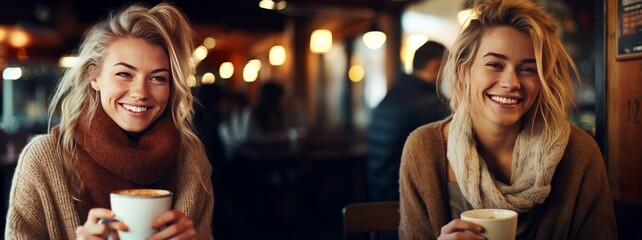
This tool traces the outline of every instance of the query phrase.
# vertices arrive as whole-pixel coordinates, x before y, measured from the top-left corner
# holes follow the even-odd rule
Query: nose
[[[146,86],[145,82],[146,82],[144,78],[138,77],[131,82],[129,92],[129,96],[134,99],[140,101],[146,100],[148,95]]]
[[[505,71],[505,72],[501,77],[500,82],[500,86],[509,90],[514,91],[512,90],[517,90],[521,88],[521,85],[519,79],[516,72],[514,71]]]

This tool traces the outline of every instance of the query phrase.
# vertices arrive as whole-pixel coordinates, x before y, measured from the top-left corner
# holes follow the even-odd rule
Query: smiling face
[[[135,133],[143,131],[164,112],[170,96],[170,82],[171,78],[169,60],[165,50],[161,46],[153,44],[141,39],[131,38],[123,38],[115,41],[106,48],[103,63],[96,78],[91,80],[92,87],[98,91],[103,109],[117,125],[126,131]]]
[[[537,97],[541,86],[540,79],[537,69],[533,45],[530,36],[511,27],[505,25],[486,29],[483,35],[469,75],[465,79],[470,88],[473,122],[477,127],[490,127],[494,126],[509,127],[520,127],[522,116],[531,108]]]

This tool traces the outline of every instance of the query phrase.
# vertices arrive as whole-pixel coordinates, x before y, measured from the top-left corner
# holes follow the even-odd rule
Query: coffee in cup
[[[462,220],[472,222],[480,225],[483,229],[481,233],[484,236],[489,240],[513,240],[516,238],[517,220],[518,215],[515,211],[504,209],[476,209],[463,212],[460,216]]]
[[[146,239],[159,231],[151,227],[153,220],[171,209],[172,199],[173,195],[170,191],[158,189],[126,189],[112,192],[110,195],[111,209],[115,214],[115,218],[128,226],[128,231],[118,231],[119,238],[123,240],[135,240]]]

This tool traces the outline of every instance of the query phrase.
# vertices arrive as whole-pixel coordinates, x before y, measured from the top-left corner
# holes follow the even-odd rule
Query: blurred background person
[[[227,113],[228,109],[227,94],[224,88],[214,84],[204,84],[197,87],[195,94],[199,103],[194,105],[195,111],[194,121],[197,133],[203,144],[207,156],[212,168],[211,180],[213,187],[217,189],[217,193],[214,197],[217,205],[220,209],[216,214],[212,216],[212,231],[221,234],[225,215],[229,213],[228,200],[226,198],[228,185],[225,177],[227,166],[225,165],[227,156],[226,157],[222,136],[219,131],[220,126],[227,120]]]
[[[245,114],[247,110],[247,100],[245,94],[240,93],[227,92],[225,103],[226,108],[224,112],[225,115],[218,127],[218,133],[221,138],[221,142],[224,149],[225,156],[229,161],[232,157],[232,149],[242,142],[246,135],[245,130],[247,123],[248,114]]]
[[[272,80],[264,83],[260,88],[257,99],[253,107],[246,112],[246,120],[241,120],[247,126],[242,130],[245,135],[243,142],[250,144],[286,144],[295,139],[301,130],[296,130],[303,128],[303,124],[299,118],[300,115],[298,110],[294,109],[293,99],[287,96],[284,87],[276,81]]]
[[[441,100],[435,83],[441,67],[442,59],[446,50],[442,44],[432,41],[428,41],[415,51],[413,62],[413,74],[401,74],[395,84],[381,102],[373,111],[370,124],[367,129],[367,172],[368,194],[370,201],[399,201],[399,187],[398,182],[400,161],[403,146],[407,137],[411,131],[424,124],[442,119],[448,115],[449,109],[445,102]]]
[[[210,162],[222,160],[225,158],[224,149],[221,135],[219,133],[219,126],[226,120],[227,110],[227,95],[224,89],[218,85],[210,84],[199,86],[196,94],[199,104],[195,104],[195,116],[194,121],[197,128],[197,132],[204,146]]]

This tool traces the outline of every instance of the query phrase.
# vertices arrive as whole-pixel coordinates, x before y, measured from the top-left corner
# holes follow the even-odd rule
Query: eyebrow
[[[490,52],[482,56],[482,58],[489,56],[491,56],[504,60],[508,60],[509,58],[505,55],[493,52]],[[534,59],[525,59],[520,63],[525,64],[532,63],[536,63],[536,60]]]
[[[135,71],[139,70],[137,68],[129,64],[123,62],[119,62],[113,65],[115,66],[120,65]],[[166,72],[170,73],[170,70],[166,68],[160,68],[152,71],[151,73],[156,73],[165,71]]]

